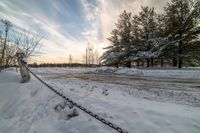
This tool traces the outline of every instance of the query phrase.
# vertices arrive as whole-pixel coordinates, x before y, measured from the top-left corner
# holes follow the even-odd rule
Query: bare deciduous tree
[[[5,50],[5,54],[6,52],[5,57],[5,65],[4,63],[5,67],[7,67],[12,65],[16,65],[15,61],[16,57],[15,59],[15,54],[17,50],[17,46],[13,43],[9,41],[8,40],[7,46]]]
[[[0,70],[1,71],[5,64],[5,54],[8,38],[8,34],[12,26],[13,26],[11,22],[7,20],[1,20],[1,21],[3,25],[2,31],[1,34],[1,40],[2,48],[1,52],[0,65],[1,69]],[[4,32],[4,36],[3,34]]]
[[[99,54],[97,50],[94,52],[95,62],[95,64],[99,65],[100,63]]]
[[[33,32],[29,29],[30,30],[24,29],[23,31],[17,34],[16,33],[15,42],[17,44],[19,49],[21,49],[25,51],[25,54],[26,58],[30,57],[30,56],[38,53],[37,48],[39,48],[41,45],[40,46],[41,42],[42,38],[43,40],[43,36],[41,36]]]
[[[72,56],[73,55],[69,54],[69,63],[71,66],[72,62]]]
[[[17,64],[15,63],[16,61],[15,54],[18,49],[23,50],[25,53],[25,57],[27,58],[38,53],[38,51],[37,49],[41,46],[40,43],[43,38],[43,37],[35,33],[30,30],[25,29],[21,31],[17,31],[13,29],[13,30],[11,30],[13,26],[13,25],[10,21],[6,20],[1,20],[0,35],[0,71],[4,68]],[[10,31],[14,31],[12,32]]]
[[[86,62],[86,66],[89,65],[90,66],[95,64],[99,64],[100,60],[99,62],[99,55],[97,49],[95,52],[93,45],[89,43],[88,44],[86,50],[86,56],[85,54]]]

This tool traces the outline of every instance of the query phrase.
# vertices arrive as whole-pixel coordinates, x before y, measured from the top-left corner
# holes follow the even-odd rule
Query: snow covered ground
[[[68,97],[81,104],[92,111],[125,129],[130,133],[188,133],[200,133],[200,96],[199,71],[191,72],[192,73],[177,70],[173,70],[173,76],[168,72],[171,70],[163,70],[157,76],[158,70],[148,70],[151,71],[148,75],[142,70],[135,69],[136,72],[126,72],[123,69],[111,71],[103,68],[97,70],[93,69],[75,68],[36,68],[32,70],[56,89],[63,93]],[[79,115],[70,119],[66,118],[67,112],[69,109],[67,105],[59,111],[55,110],[55,107],[64,103],[63,99],[58,96],[49,90],[36,79],[32,77],[30,82],[24,84],[20,83],[20,75],[12,69],[7,69],[0,73],[0,133],[58,133],[117,133],[115,131],[86,114],[78,109]],[[169,79],[169,74],[172,79]],[[146,77],[146,75],[152,77]]]

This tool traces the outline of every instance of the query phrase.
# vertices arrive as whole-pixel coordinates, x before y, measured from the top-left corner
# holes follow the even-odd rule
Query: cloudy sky
[[[46,37],[42,41],[43,47],[40,49],[43,54],[34,58],[41,61],[48,62],[67,62],[67,59],[70,53],[74,60],[82,60],[85,53],[85,49],[88,43],[93,44],[95,49],[97,49],[100,55],[103,51],[102,48],[110,44],[106,39],[110,34],[111,30],[114,28],[114,24],[117,20],[119,14],[123,12],[123,10],[131,11],[133,14],[137,14],[140,10],[141,5],[144,6],[154,6],[157,12],[162,12],[163,8],[168,0],[0,0],[0,19],[7,19],[14,23],[15,26],[19,28],[31,28],[35,32]]]

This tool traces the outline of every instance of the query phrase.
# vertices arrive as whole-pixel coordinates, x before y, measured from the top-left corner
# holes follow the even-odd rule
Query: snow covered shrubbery
[[[97,68],[95,72],[102,73],[113,73],[118,74],[133,75],[143,75],[143,72],[141,70],[134,68],[121,68],[107,67],[99,67],[101,68]]]
[[[114,73],[119,74],[133,75],[143,75],[143,72],[141,70],[133,68],[120,68]]]
[[[97,68],[95,71],[95,72],[102,73],[114,73],[117,69],[118,68],[110,67],[99,67],[101,68]]]

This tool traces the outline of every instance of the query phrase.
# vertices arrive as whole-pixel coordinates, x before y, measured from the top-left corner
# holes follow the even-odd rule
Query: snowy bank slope
[[[163,102],[159,102],[133,97],[127,93],[115,88],[120,88],[124,86],[112,84],[104,84],[91,81],[89,82],[73,78],[69,79],[60,78],[56,79],[52,79],[44,78],[51,84],[66,95],[85,106],[93,111],[126,129],[131,133],[173,133],[177,132],[186,133],[200,133],[200,107],[195,107],[175,104],[171,104]],[[62,118],[63,115],[60,115],[54,111],[54,107],[62,100],[51,92],[34,78],[33,77],[29,83],[23,84],[19,83],[20,79],[20,75],[10,68],[10,70],[6,70],[0,73],[0,133],[34,133],[36,130],[36,133],[111,133],[116,133],[108,127],[98,122],[94,119],[80,111],[79,110],[80,116],[67,120]]]
[[[49,103],[47,102],[49,101],[55,96],[47,90],[43,89],[42,85],[35,81],[35,79],[32,79],[31,82],[25,84],[21,84],[20,81],[21,78],[19,73],[17,73],[13,70],[7,70],[0,73],[0,133],[33,133],[35,130],[35,126],[36,126],[42,131],[43,125],[45,129],[44,131],[47,132],[55,132],[57,131],[52,128],[56,126],[51,119],[53,119],[53,118],[47,116],[51,115],[51,107]],[[45,126],[49,126],[46,129]],[[53,122],[48,122],[51,121]]]

